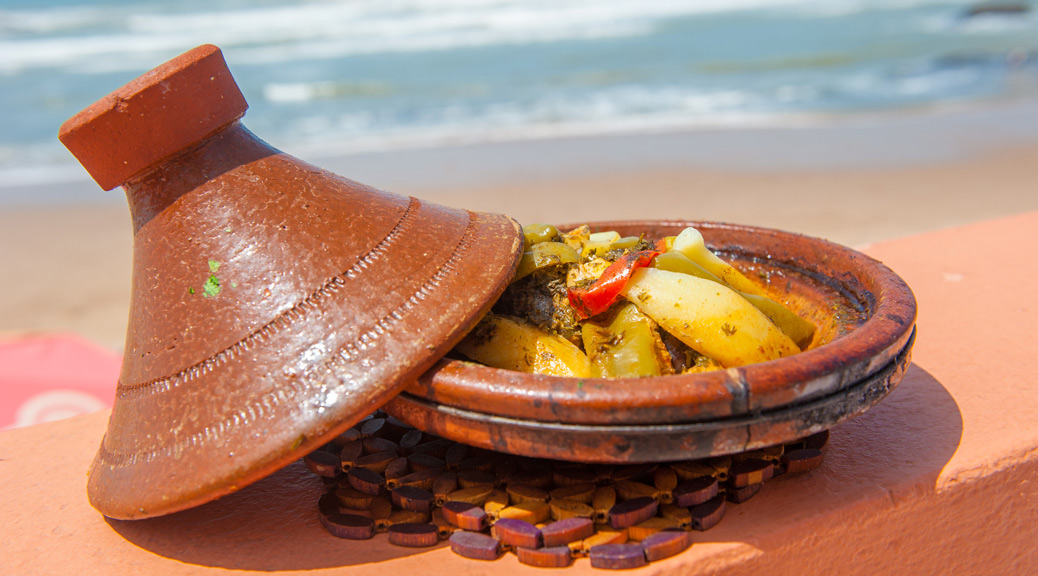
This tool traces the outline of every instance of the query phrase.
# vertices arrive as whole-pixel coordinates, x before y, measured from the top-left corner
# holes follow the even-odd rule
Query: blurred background
[[[119,195],[75,194],[57,183],[86,182],[86,175],[54,137],[60,124],[79,110],[152,67],[201,43],[220,45],[251,107],[246,126],[276,147],[305,158],[346,157],[351,176],[391,187],[420,184],[434,177],[443,185],[491,180],[518,166],[537,172],[585,169],[599,163],[690,162],[741,169],[858,164],[928,154],[892,138],[842,154],[839,147],[805,143],[806,153],[775,156],[775,147],[731,134],[778,127],[802,128],[892,114],[945,115],[971,108],[1033,103],[1038,95],[1038,14],[1029,1],[982,3],[960,0],[525,0],[186,0],[0,0],[0,205],[76,200],[85,202],[118,199]],[[376,153],[489,143],[690,130],[726,133],[713,145],[610,151],[605,147],[571,158],[514,149],[480,158],[477,167],[428,173],[436,158],[410,156],[399,162]],[[975,120],[990,128],[996,141],[1031,138],[1037,130],[1013,110]],[[928,144],[946,149],[947,133]],[[975,133],[978,125],[966,123],[963,133]]]
[[[510,214],[522,223],[654,218],[716,220],[786,229],[866,249],[874,243],[1038,208],[1038,9],[1033,1],[896,0],[415,0],[0,0],[0,292],[0,430],[108,406],[117,377],[129,303],[133,235],[121,190],[102,192],[56,138],[61,122],[146,71],[202,43],[218,44],[251,107],[243,124],[274,147],[360,182],[452,206]]]

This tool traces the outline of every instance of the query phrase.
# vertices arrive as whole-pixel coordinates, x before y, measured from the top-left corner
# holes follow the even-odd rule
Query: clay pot
[[[444,359],[386,406],[385,411],[423,430],[478,446],[525,456],[611,463],[641,463],[716,456],[790,442],[828,428],[875,405],[900,382],[910,361],[915,330],[916,302],[906,283],[882,263],[851,249],[819,239],[776,230],[706,222],[627,221],[592,223],[593,231],[614,230],[625,236],[643,234],[652,239],[677,234],[687,226],[696,226],[712,248],[752,277],[760,277],[768,294],[817,326],[815,338],[806,351],[786,358],[713,372],[632,379],[576,379],[500,370],[457,359]]]
[[[289,157],[255,138],[239,122],[247,106],[216,47],[202,46],[154,70],[83,111],[64,125],[59,136],[104,189],[123,185],[129,201],[134,231],[133,291],[123,367],[110,424],[91,471],[88,490],[92,504],[109,517],[143,519],[207,502],[263,477],[326,442],[379,406],[420,429],[473,445],[529,456],[619,463],[673,460],[725,454],[791,441],[825,429],[874,405],[896,386],[910,362],[916,315],[915,299],[905,283],[882,264],[843,246],[775,230],[701,222],[606,222],[594,227],[656,238],[696,225],[710,245],[742,268],[766,278],[771,295],[817,325],[817,337],[805,353],[769,362],[709,373],[641,379],[569,379],[496,370],[455,359],[441,359],[502,293],[513,273],[523,246],[519,226],[508,218],[447,208],[369,188]]]
[[[306,164],[263,143],[239,123],[248,107],[216,46],[201,46],[161,66],[92,105],[62,125],[59,137],[103,188],[124,187],[132,216],[134,241],[133,286],[124,360],[109,426],[90,472],[88,490],[91,503],[106,516],[123,519],[151,517],[195,506],[241,488],[314,450],[395,395],[448,351],[489,308],[510,280],[523,246],[519,226],[509,218],[449,208],[371,188]]]

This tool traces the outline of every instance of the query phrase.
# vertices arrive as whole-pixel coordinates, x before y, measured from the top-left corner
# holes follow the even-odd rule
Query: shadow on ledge
[[[902,491],[933,491],[941,471],[959,446],[963,422],[958,406],[945,387],[921,367],[911,365],[899,386],[869,412],[834,427],[827,457],[820,468],[803,474],[785,476],[768,482],[752,501],[730,505],[725,519],[711,531],[693,534],[696,542],[742,542],[766,549],[778,544],[780,526],[870,501],[880,506],[896,505]],[[316,501],[324,489],[321,482],[297,462],[265,479],[217,501],[166,517],[134,521],[107,520],[114,530],[134,544],[156,554],[190,564],[214,567],[263,571],[316,569],[384,562],[437,549],[410,549],[391,546],[384,534],[367,541],[342,540],[329,535],[319,524]]]
[[[225,497],[198,507],[158,518],[126,521],[107,519],[108,524],[128,541],[150,552],[186,563],[221,568],[266,571],[301,570],[347,566],[383,561],[434,550],[438,548],[412,549],[390,545],[383,533],[368,541],[352,541],[332,537],[318,521],[317,500],[325,490],[320,480],[309,472],[301,462],[296,462],[270,476]]]
[[[939,492],[938,479],[960,445],[963,429],[962,413],[950,392],[926,370],[913,363],[895,390],[866,413],[832,427],[828,451],[821,467],[803,474],[780,477],[765,484],[759,495],[748,503],[729,506],[725,519],[715,528],[697,537],[696,542],[745,542],[764,552],[760,557],[763,567],[770,552],[780,547],[801,545],[806,541],[818,546],[831,545],[833,549],[821,555],[835,557],[837,549],[855,549],[844,542],[828,542],[825,528],[807,538],[793,537],[783,531],[796,525],[795,530],[814,530],[831,524],[865,522],[866,516],[883,517],[882,512],[895,509],[907,502],[933,499]]]

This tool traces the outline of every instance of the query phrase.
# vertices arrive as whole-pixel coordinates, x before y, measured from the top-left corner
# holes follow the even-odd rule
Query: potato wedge
[[[815,333],[815,325],[802,318],[778,302],[764,296],[743,293],[742,296],[771,320],[802,350],[806,350],[812,341]]]
[[[558,336],[550,334],[523,320],[508,316],[488,314],[477,326],[455,349],[472,360],[493,367],[524,372],[576,377],[589,377],[591,373],[589,359],[576,345]]]
[[[812,340],[815,330],[814,325],[800,317],[777,302],[763,295],[740,292],[741,296],[762,312],[802,349],[806,349]],[[724,284],[721,280],[691,260],[681,252],[674,251],[662,254],[655,259],[652,266],[664,270],[683,273]]]
[[[581,256],[587,256],[591,254],[598,255],[604,254],[610,250],[613,243],[621,239],[620,235],[614,231],[591,233],[586,243],[584,244]]]
[[[560,232],[561,240],[566,244],[578,252],[582,252],[585,245],[590,239],[590,230],[589,226],[585,224],[567,232]]]
[[[588,259],[583,259],[575,265],[568,268],[567,272],[566,283],[568,288],[575,288],[588,285],[600,277],[605,270],[613,263],[600,257],[593,257]]]
[[[748,279],[737,269],[717,256],[706,247],[704,238],[700,232],[694,228],[690,227],[683,230],[673,241],[671,249],[682,253],[694,262],[718,278],[726,285],[740,292],[765,296],[763,289],[758,286]]]
[[[637,269],[621,294],[666,330],[693,349],[715,360],[725,367],[733,367],[790,356],[799,352],[797,345],[762,313],[736,292],[715,282],[680,273],[650,268]]]

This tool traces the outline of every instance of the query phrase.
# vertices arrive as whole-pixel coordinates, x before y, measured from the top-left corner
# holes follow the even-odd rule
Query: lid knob
[[[103,189],[111,190],[181,149],[188,147],[242,117],[249,106],[228,69],[220,49],[212,45],[203,45],[183,54],[152,70],[98,101],[64,123],[59,130],[59,138]]]

